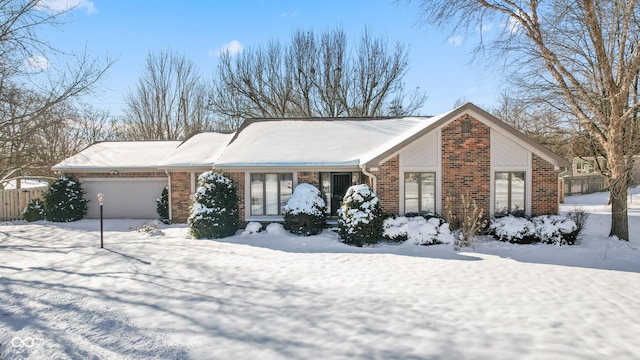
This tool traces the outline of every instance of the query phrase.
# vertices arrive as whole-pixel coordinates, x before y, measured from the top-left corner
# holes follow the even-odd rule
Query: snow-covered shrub
[[[573,245],[579,232],[578,228],[574,220],[567,217],[554,215],[556,216],[540,216],[532,218],[532,221],[535,227],[536,236],[540,242],[549,244],[562,245]]]
[[[365,244],[373,244],[379,242],[382,237],[382,226],[383,220],[381,208],[378,198],[366,184],[352,186],[347,190],[338,213],[338,231],[340,239],[344,243],[361,247]]]
[[[296,186],[294,192],[284,208],[284,228],[294,234],[307,236],[319,234],[325,226],[325,202],[320,191],[311,184],[302,183]]]
[[[159,220],[166,224],[170,224],[169,215],[169,209],[168,192],[168,188],[169,187],[165,186],[162,192],[160,197],[156,199],[156,204],[157,204],[156,208],[158,216],[159,216]]]
[[[68,222],[80,220],[86,215],[88,200],[84,199],[85,193],[80,184],[65,177],[61,177],[51,183],[43,195],[43,202],[47,220],[55,222]]]
[[[530,219],[519,217],[509,216],[498,218],[493,220],[490,226],[489,233],[499,240],[513,243],[524,244],[539,242],[558,245],[573,245],[580,231],[575,221],[567,217],[554,215],[554,216],[545,215],[534,217]]]
[[[493,219],[489,227],[489,233],[499,240],[519,244],[528,244],[536,242],[535,229],[535,225],[529,220],[525,218],[510,215],[494,219]]]
[[[44,220],[46,217],[44,205],[40,199],[32,199],[25,208],[22,213],[25,221],[30,222]]]
[[[209,171],[202,174],[198,177],[198,187],[194,195],[193,203],[190,209],[190,215],[187,221],[189,225],[192,236],[198,239],[209,238],[221,238],[231,236],[235,234],[238,228],[239,217],[238,206],[238,198],[235,186],[231,180],[223,175],[213,171]]]
[[[452,243],[454,239],[450,231],[449,226],[443,219],[436,216],[413,216],[411,217],[403,216],[384,219],[383,225],[383,236],[387,241],[402,242],[408,240],[417,245],[432,245],[437,244]]]
[[[241,233],[244,235],[249,235],[261,232],[262,230],[262,224],[258,222],[249,222],[245,227],[244,231]]]

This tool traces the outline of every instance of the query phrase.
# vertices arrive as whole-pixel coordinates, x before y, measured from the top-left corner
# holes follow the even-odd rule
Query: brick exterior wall
[[[312,185],[319,189],[320,189],[320,177],[319,172],[298,172],[297,175],[298,180],[298,184],[305,183],[311,184]]]
[[[397,214],[399,213],[400,185],[399,160],[399,156],[397,155],[379,166],[379,170],[376,172],[372,172],[377,178],[377,187],[376,191],[381,204],[382,210],[384,213]]]
[[[232,172],[223,174],[232,180],[236,188],[238,198],[239,220],[239,228],[243,228],[246,226],[245,209],[246,209],[245,202],[245,172]]]
[[[478,206],[484,210],[484,216],[489,218],[491,181],[490,174],[490,128],[479,121],[465,114],[442,129],[441,149],[442,153],[442,196],[443,213],[449,206],[455,215],[461,213],[460,196],[464,195],[475,201]],[[462,134],[462,120],[470,120],[470,133]]]
[[[553,165],[533,153],[532,164],[532,207],[531,205],[532,216],[554,214],[558,214],[558,181],[559,171],[554,170]]]
[[[189,172],[170,172],[171,180],[171,184],[170,188],[171,192],[171,211],[172,221],[175,223],[186,223],[189,213],[189,208],[191,204],[190,191],[191,193],[191,178]]]

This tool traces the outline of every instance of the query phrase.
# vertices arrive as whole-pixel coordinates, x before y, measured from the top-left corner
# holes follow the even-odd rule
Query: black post
[[[101,240],[101,248],[103,248],[103,206],[104,205],[100,204],[100,222]]]

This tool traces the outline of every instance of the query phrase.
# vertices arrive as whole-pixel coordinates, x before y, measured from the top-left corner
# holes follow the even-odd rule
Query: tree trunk
[[[611,228],[609,236],[615,236],[622,240],[629,241],[627,206],[627,192],[628,182],[625,175],[621,176],[623,177],[611,178],[610,186],[611,216]]]

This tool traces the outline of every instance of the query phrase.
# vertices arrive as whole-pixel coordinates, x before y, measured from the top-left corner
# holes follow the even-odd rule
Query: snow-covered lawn
[[[139,221],[105,221],[105,249],[100,249],[99,220],[86,220],[66,224],[17,222],[0,224],[0,359],[468,359],[637,359],[640,349],[640,195],[635,195],[630,205],[631,243],[607,239],[610,219],[605,194],[569,197],[561,210],[566,212],[580,206],[591,213],[585,233],[577,246],[516,245],[483,239],[473,248],[454,251],[452,245],[417,246],[410,243],[357,249],[339,243],[335,233],[328,231],[313,237],[295,237],[272,225],[269,233],[239,235],[220,241],[189,239],[185,226],[162,226],[162,235],[128,229],[143,224]]]

